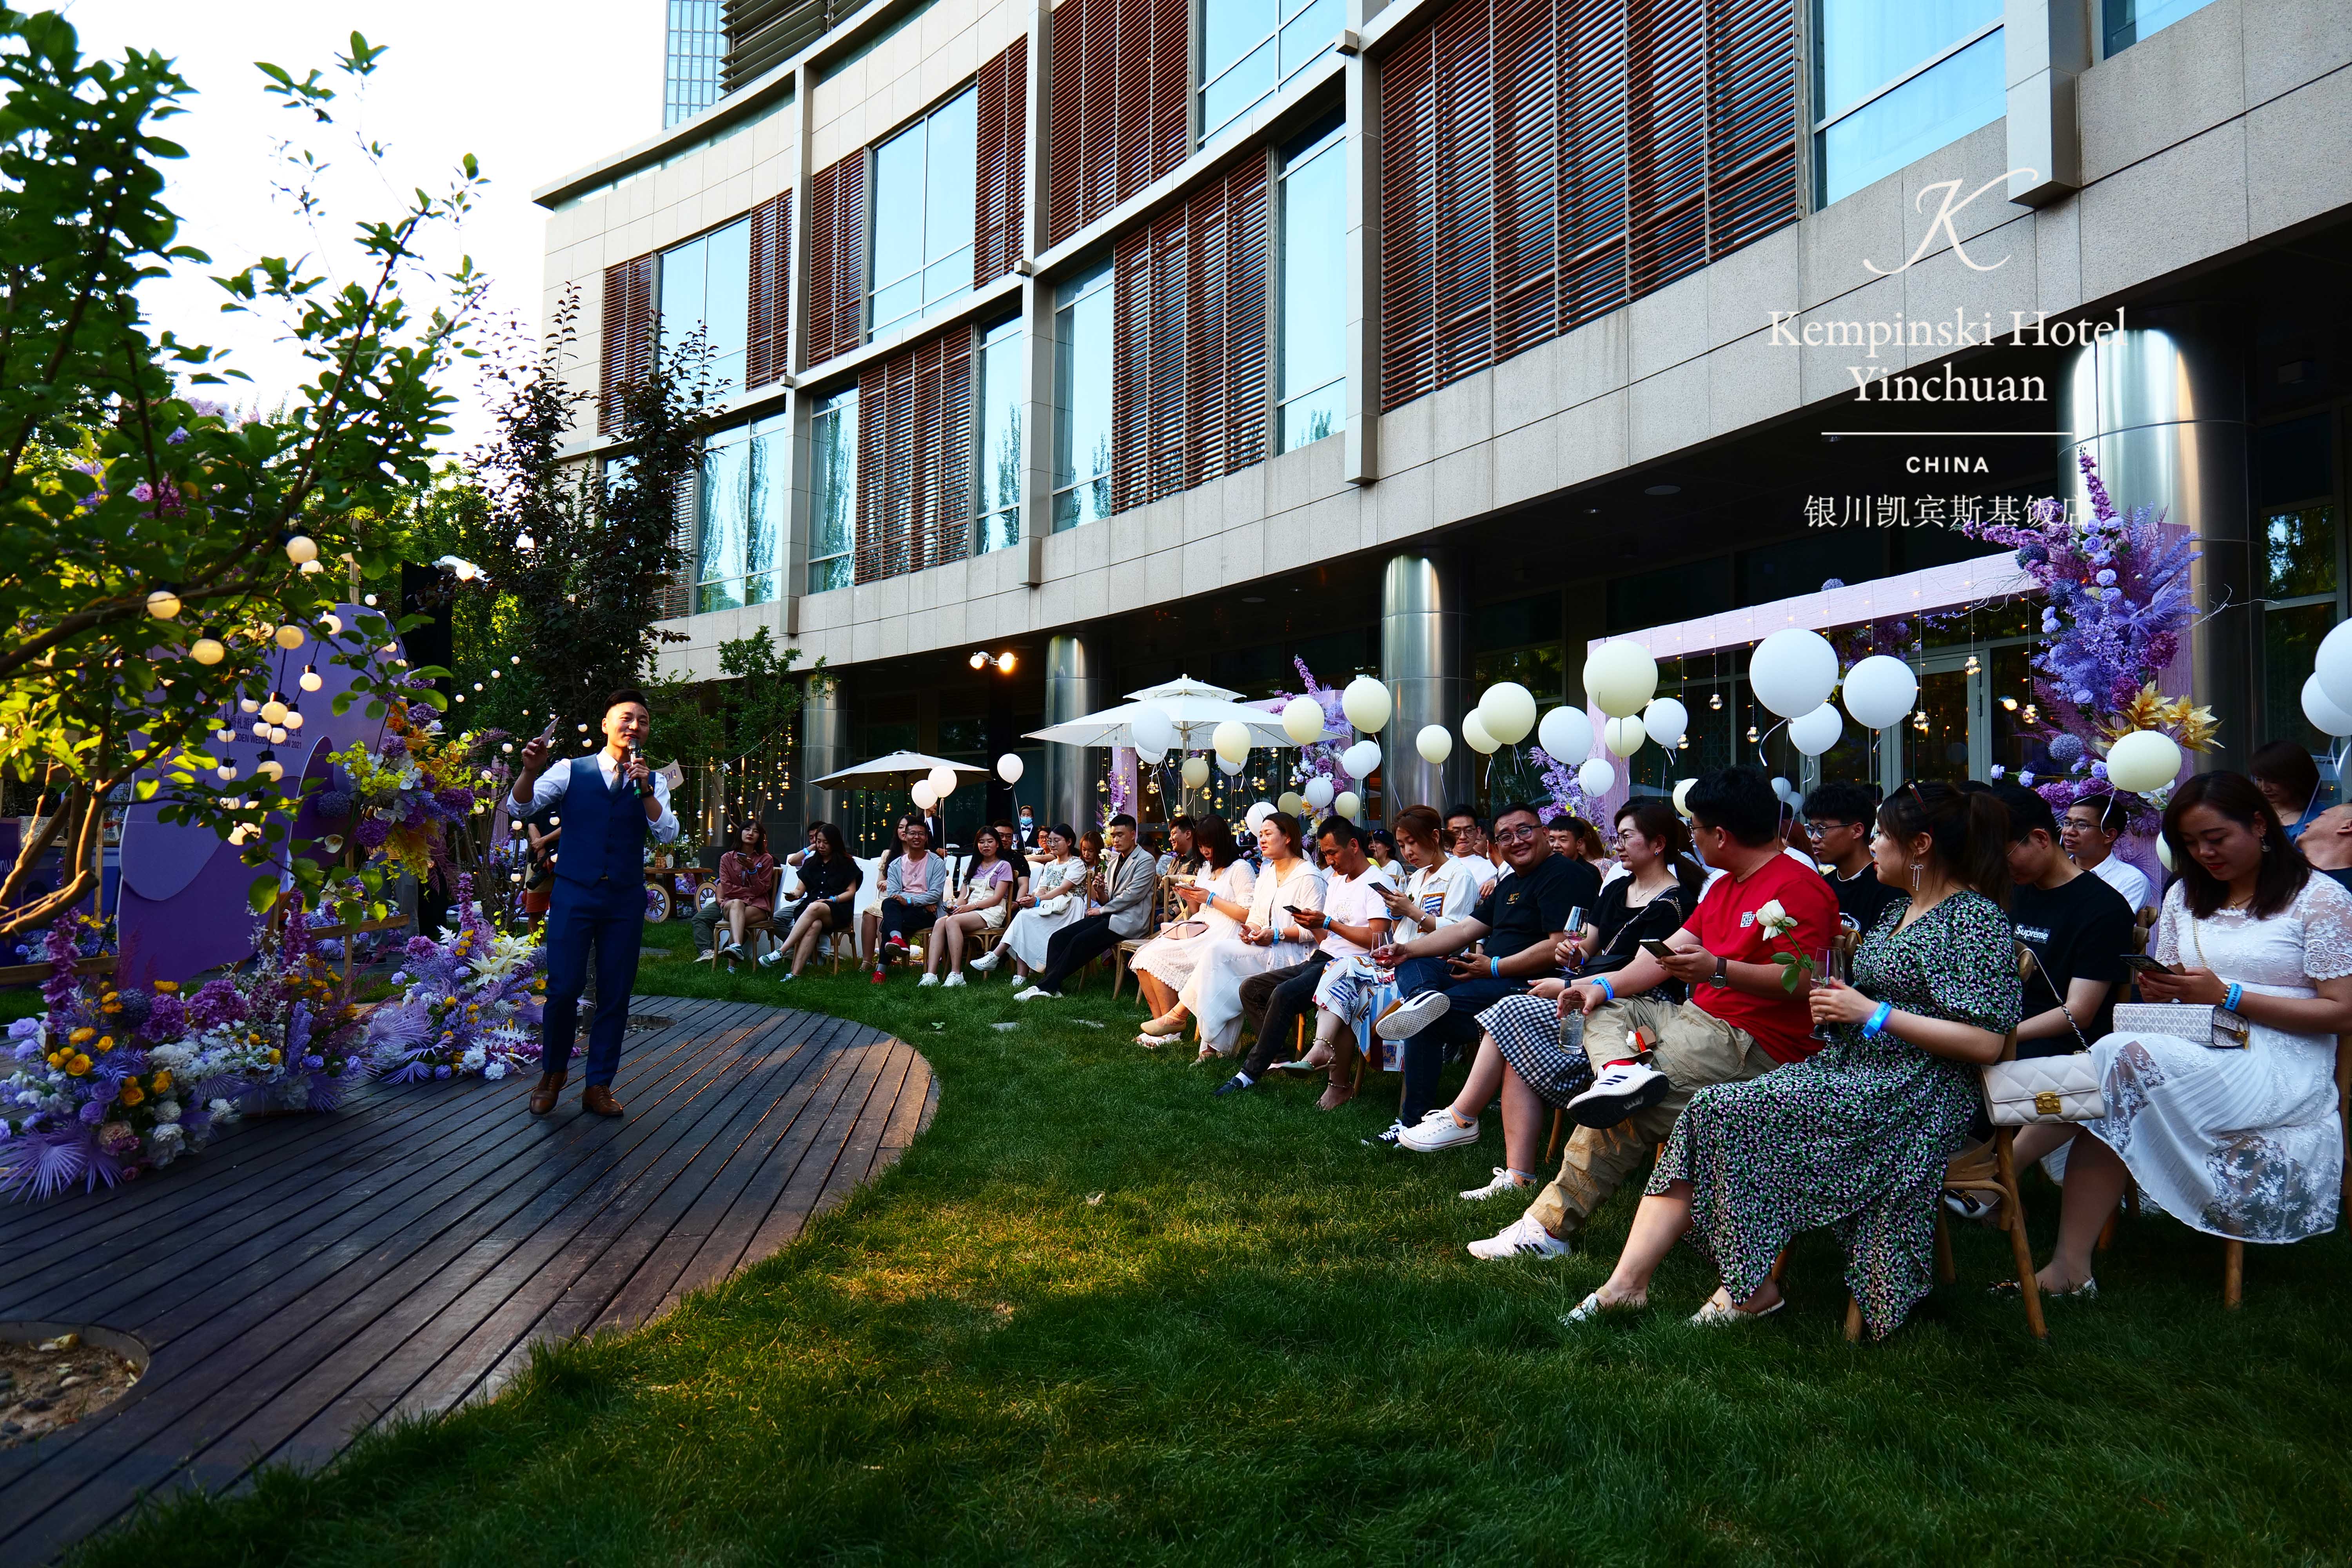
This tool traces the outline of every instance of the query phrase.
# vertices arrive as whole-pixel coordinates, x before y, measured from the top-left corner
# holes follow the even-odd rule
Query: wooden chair
[[[1175,897],[1175,879],[1163,875],[1158,879],[1154,896],[1154,915],[1150,927],[1143,935],[1121,940],[1112,951],[1112,1001],[1119,996],[1123,977],[1130,972],[1131,959],[1145,944],[1167,926],[1182,916],[1181,901]]]
[[[2337,1036],[2335,1064],[2335,1079],[2338,1100],[2338,1118],[2348,1152],[2352,1154],[2352,1110],[2347,1110],[2347,1102],[2352,1100],[2352,1035]],[[2222,1303],[2225,1310],[2235,1310],[2242,1305],[2245,1242],[2233,1238],[2224,1240],[2223,1259]],[[2342,1176],[2340,1203],[2352,1205],[2352,1158]]]

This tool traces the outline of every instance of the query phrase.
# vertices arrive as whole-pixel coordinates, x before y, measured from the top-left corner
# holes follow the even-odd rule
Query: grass
[[[247,1496],[163,1503],[85,1551],[90,1563],[762,1563],[790,1559],[1076,1563],[1594,1560],[1628,1563],[1867,1561],[2341,1561],[2351,1496],[2340,1404],[2352,1354],[2334,1311],[2352,1280],[2343,1236],[2252,1254],[2245,1309],[2220,1310],[2220,1245],[2154,1216],[2128,1226],[2103,1266],[2104,1300],[2053,1306],[2053,1342],[2031,1343],[2019,1311],[1979,1289],[2008,1271],[2003,1238],[1973,1229],[1958,1237],[1962,1285],[1941,1289],[1885,1344],[1844,1344],[1838,1255],[1825,1236],[1799,1243],[1785,1313],[1748,1330],[1699,1332],[1683,1323],[1713,1283],[1687,1253],[1663,1270],[1654,1311],[1572,1334],[1556,1318],[1606,1274],[1634,1201],[1622,1194],[1599,1215],[1589,1246],[1565,1263],[1477,1264],[1461,1244],[1510,1215],[1456,1200],[1499,1157],[1495,1142],[1423,1159],[1363,1147],[1390,1112],[1391,1088],[1327,1117],[1304,1084],[1212,1100],[1213,1070],[1129,1043],[1140,1010],[1093,986],[1064,1003],[1016,1006],[1003,980],[953,995],[843,976],[792,985],[791,1003],[865,1019],[916,1044],[941,1076],[938,1119],[898,1165],[782,1253],[640,1332],[557,1348],[489,1405],[367,1439],[322,1474],[268,1473]],[[680,925],[655,933],[640,991],[777,1000],[773,980],[688,965]],[[2045,1253],[2053,1194],[2030,1193]]]

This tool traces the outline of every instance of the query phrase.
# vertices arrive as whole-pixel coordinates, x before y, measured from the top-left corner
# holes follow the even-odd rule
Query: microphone
[[[633,742],[626,749],[626,761],[631,763],[640,761],[640,753],[637,746]],[[628,781],[631,794],[640,798],[644,797],[645,790],[639,781],[633,778]]]

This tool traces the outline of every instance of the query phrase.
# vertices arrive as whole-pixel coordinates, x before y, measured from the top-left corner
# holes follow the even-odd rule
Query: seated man
[[[1375,952],[1374,962],[1396,970],[1399,991],[1406,999],[1376,1024],[1380,1037],[1404,1042],[1404,1094],[1398,1121],[1380,1137],[1393,1144],[1403,1131],[1431,1114],[1447,1114],[1434,1103],[1444,1052],[1474,1044],[1480,1035],[1475,1014],[1502,996],[1517,994],[1555,970],[1553,951],[1571,929],[1570,916],[1597,903],[1600,876],[1591,865],[1553,853],[1534,806],[1516,802],[1496,816],[1493,838],[1507,858],[1510,872],[1485,890],[1471,918]],[[1464,950],[1483,942],[1485,957],[1463,957]]]
[[[1029,1001],[1058,995],[1069,976],[1125,939],[1145,934],[1152,920],[1158,887],[1156,861],[1138,846],[1136,821],[1124,812],[1110,818],[1108,844],[1086,890],[1097,911],[1055,931],[1046,943],[1045,966],[1031,986],[1016,994],[1015,1000]]]
[[[1835,896],[1840,912],[1858,931],[1868,932],[1886,905],[1898,895],[1878,879],[1869,847],[1875,829],[1876,791],[1853,783],[1828,783],[1806,795],[1805,816],[1816,858]]]
[[[1256,1028],[1255,1043],[1241,1068],[1214,1091],[1220,1095],[1249,1089],[1287,1058],[1290,1035],[1296,1020],[1311,1008],[1323,969],[1334,961],[1368,953],[1385,942],[1392,921],[1380,890],[1390,884],[1382,871],[1368,863],[1363,833],[1347,818],[1333,816],[1318,827],[1317,839],[1326,880],[1321,910],[1294,910],[1296,923],[1322,933],[1319,944],[1305,962],[1248,976],[1238,988],[1242,1011]],[[1333,1063],[1331,1082],[1339,1083],[1344,1066]]]
[[[2021,1058],[2069,1054],[2088,1049],[2090,1042],[2112,1031],[2112,999],[2128,975],[2121,956],[2129,950],[2136,911],[2112,886],[2075,866],[2063,853],[2053,812],[2043,797],[2018,784],[2002,783],[1992,790],[2009,810],[2011,839],[2006,857],[2014,886],[2011,911],[2018,941],[2034,955],[2036,972],[2027,984],[2017,1036],[2017,1055]]]
[[[1644,950],[1617,972],[1576,981],[1564,991],[1559,1007],[1584,1011],[1583,1047],[1600,1078],[1568,1107],[1578,1128],[1566,1145],[1559,1172],[1519,1219],[1468,1249],[1481,1258],[1567,1257],[1573,1234],[1628,1176],[1643,1170],[1694,1092],[1706,1085],[1749,1079],[1817,1051],[1805,984],[1789,990],[1774,953],[1820,955],[1839,929],[1837,904],[1822,877],[1782,852],[1780,805],[1762,772],[1738,766],[1701,775],[1685,796],[1694,842],[1708,865],[1723,871],[1701,897],[1691,918],[1665,942],[1675,954],[1664,961]],[[1693,984],[1692,1000],[1679,1005],[1643,994],[1671,978]]]
[[[948,874],[944,858],[930,852],[930,835],[923,818],[909,818],[901,828],[906,852],[889,861],[879,902],[875,912],[877,942],[874,972],[877,980],[882,974],[886,952],[906,952],[909,935],[928,930],[935,921],[946,891]]]

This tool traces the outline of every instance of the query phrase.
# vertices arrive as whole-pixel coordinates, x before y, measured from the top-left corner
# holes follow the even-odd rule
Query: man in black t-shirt
[[[2063,851],[2053,810],[2037,794],[2012,784],[2002,784],[1993,791],[2009,809],[2011,840],[2007,856],[2015,888],[2011,909],[2019,941],[2034,954],[2035,972],[2026,987],[2018,1034],[2019,1058],[2077,1053],[2112,1028],[2112,1004],[2127,974],[2122,955],[2129,951],[2135,914],[2124,898],[2104,880],[2079,869]]]
[[[1815,789],[1806,797],[1805,815],[1816,858],[1837,900],[1840,912],[1866,935],[1889,902],[1900,895],[1879,881],[1870,849],[1876,815],[1875,792],[1851,783],[1829,783]]]

